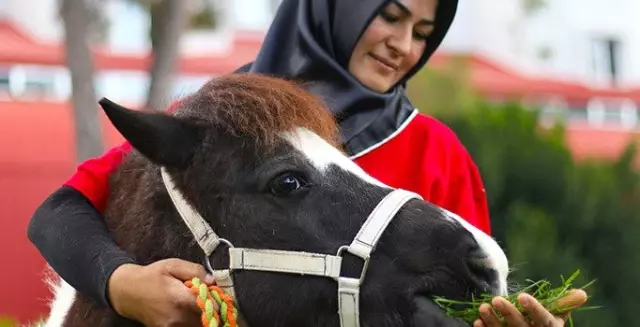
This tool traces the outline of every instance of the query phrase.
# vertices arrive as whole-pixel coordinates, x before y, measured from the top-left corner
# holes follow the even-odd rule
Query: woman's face
[[[349,62],[348,70],[353,75],[365,86],[375,91],[385,93],[409,72],[417,63],[421,57],[426,46],[426,39],[433,32],[437,5],[437,0],[395,0],[386,5],[366,29],[356,45]]]

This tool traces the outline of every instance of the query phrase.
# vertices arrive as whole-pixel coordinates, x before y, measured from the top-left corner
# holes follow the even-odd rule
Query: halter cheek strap
[[[162,167],[161,172],[163,181],[173,203],[206,256],[207,269],[212,273],[218,285],[237,302],[231,273],[235,270],[252,270],[328,277],[337,280],[340,323],[342,327],[360,327],[359,310],[360,288],[365,278],[371,254],[383,233],[402,206],[412,199],[423,199],[418,195],[412,192],[399,189],[394,190],[381,200],[369,216],[350,245],[345,245],[339,248],[336,255],[332,255],[306,252],[262,249],[236,248],[227,240],[219,237],[205,220],[188,203],[175,186],[166,170]],[[363,259],[363,264],[360,277],[356,278],[341,276],[341,267],[344,250]],[[214,270],[210,262],[210,256],[221,243],[225,243],[229,248],[229,269]]]
[[[359,279],[341,276],[338,280],[338,289],[341,327],[354,327],[359,326],[359,297],[360,287],[364,281],[370,258],[370,256],[383,233],[392,220],[405,203],[412,199],[422,199],[419,195],[404,190],[396,189],[390,193],[378,203],[365,222],[352,242],[346,249],[350,253],[359,257],[364,260],[362,271]],[[341,251],[337,252],[340,256]]]

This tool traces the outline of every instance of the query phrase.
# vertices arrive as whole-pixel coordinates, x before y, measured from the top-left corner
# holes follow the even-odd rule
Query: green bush
[[[0,327],[13,327],[18,326],[18,324],[15,319],[8,317],[6,317],[0,316]]]
[[[442,121],[454,130],[468,149],[480,169],[486,188],[491,216],[493,234],[506,251],[514,270],[511,276],[513,282],[524,283],[528,279],[535,280],[546,279],[558,285],[561,275],[566,277],[578,269],[582,271],[575,285],[583,285],[594,278],[596,282],[586,290],[592,298],[588,304],[603,306],[598,310],[581,312],[574,315],[575,326],[640,326],[640,319],[634,311],[640,303],[635,297],[640,291],[640,240],[636,235],[640,229],[640,174],[632,168],[636,147],[632,146],[615,162],[598,161],[580,162],[574,161],[565,142],[564,128],[560,126],[547,130],[540,127],[536,111],[522,106],[517,102],[491,104],[474,95],[464,83],[465,78],[449,72],[421,72],[409,89],[409,94],[422,94],[414,104]],[[439,91],[428,93],[434,98],[433,102],[423,96],[422,88],[429,88],[433,83]],[[452,87],[457,81],[464,85],[458,90]],[[448,102],[455,103],[458,107],[439,105]]]

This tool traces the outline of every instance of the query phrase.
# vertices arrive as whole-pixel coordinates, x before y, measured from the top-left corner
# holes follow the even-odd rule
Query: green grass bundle
[[[582,307],[575,309],[571,305],[567,306],[561,306],[557,305],[557,301],[570,294],[571,289],[575,289],[572,284],[579,274],[579,270],[575,272],[566,280],[562,277],[562,284],[556,288],[552,287],[551,283],[545,280],[537,281],[536,282],[529,280],[530,285],[518,291],[503,297],[508,301],[514,305],[526,318],[527,314],[518,301],[518,295],[522,293],[526,293],[531,295],[549,311],[554,315],[559,315],[571,311],[581,311],[595,309],[598,307]],[[449,316],[459,318],[471,324],[480,317],[479,307],[484,303],[490,304],[495,295],[482,295],[480,298],[474,298],[469,302],[450,300],[436,296],[434,300],[445,312]],[[585,289],[595,281],[592,281],[579,289]],[[573,322],[571,317],[569,317],[569,326],[573,326]],[[503,319],[497,311],[499,318]]]

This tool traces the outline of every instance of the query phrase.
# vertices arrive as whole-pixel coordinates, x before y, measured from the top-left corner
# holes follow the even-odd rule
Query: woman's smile
[[[380,56],[378,56],[372,53],[368,54],[377,64],[383,68],[383,70],[389,73],[395,73],[397,70],[399,66],[391,61]]]

